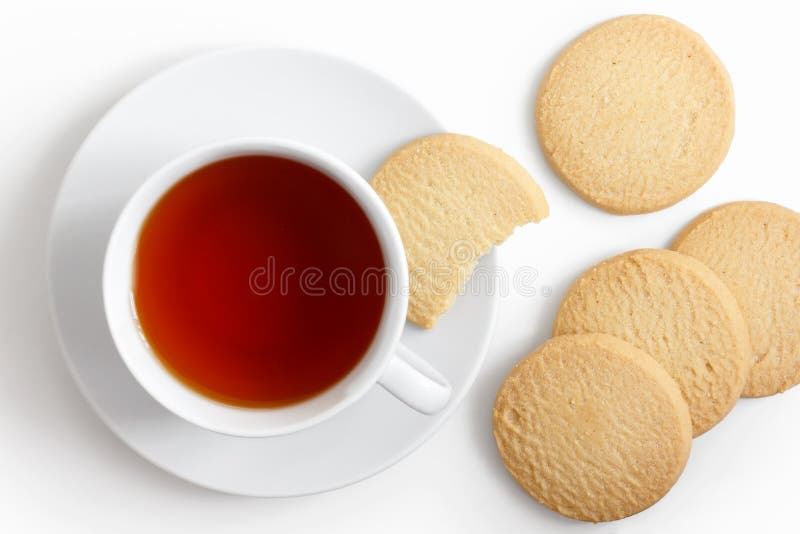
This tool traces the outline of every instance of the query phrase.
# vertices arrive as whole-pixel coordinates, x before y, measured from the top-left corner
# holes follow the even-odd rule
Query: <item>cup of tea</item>
[[[300,430],[325,421],[361,398],[377,383],[411,408],[428,415],[443,409],[450,397],[451,387],[440,373],[400,342],[408,304],[408,269],[400,235],[387,209],[368,183],[352,168],[321,150],[292,141],[266,138],[241,138],[212,143],[195,149],[168,163],[147,179],[123,208],[109,239],[103,271],[103,298],[108,325],[119,354],[139,384],[169,411],[205,429],[238,436],[275,436]]]

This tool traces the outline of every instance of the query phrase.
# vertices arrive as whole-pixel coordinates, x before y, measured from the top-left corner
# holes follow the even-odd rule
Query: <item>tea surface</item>
[[[271,156],[242,156],[215,162],[190,174],[170,189],[153,208],[141,230],[135,261],[133,293],[136,312],[144,336],[165,366],[180,380],[202,394],[229,404],[252,407],[271,407],[295,403],[322,392],[346,376],[364,356],[374,338],[383,312],[387,275],[377,236],[358,203],[340,186],[322,172],[295,161]]]

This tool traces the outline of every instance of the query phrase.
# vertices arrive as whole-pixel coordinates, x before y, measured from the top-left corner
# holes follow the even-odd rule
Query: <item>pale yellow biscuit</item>
[[[507,469],[524,489],[544,505],[566,516],[587,521],[608,521],[630,516],[654,504],[670,489],[683,471],[691,448],[692,430],[688,409],[676,384],[659,364],[647,354],[628,343],[604,334],[558,336],[546,342],[517,364],[501,386],[494,407],[493,420],[494,434],[499,452]]]
[[[416,140],[399,149],[386,160],[372,179],[371,184],[388,208],[400,232],[406,252],[410,274],[410,293],[408,318],[422,327],[431,328],[442,313],[449,308],[473,271],[479,258],[508,237],[517,226],[539,221],[548,215],[548,206],[542,191],[521,165],[501,150],[474,138],[455,134],[439,134]]]
[[[553,335],[594,332],[610,334],[629,342],[643,350],[661,364],[677,383],[690,409],[695,437],[718,423],[731,410],[742,391],[753,361],[746,323],[735,298],[715,273],[696,259],[668,250],[643,249],[626,253],[604,261],[584,273],[569,289],[558,310],[553,329]]]
[[[752,346],[757,359],[743,392],[745,396],[760,397],[784,391],[800,382],[800,214],[776,204],[764,202],[735,202],[715,208],[701,215],[687,226],[672,245],[673,249],[697,258],[717,273],[736,297],[748,324]]]
[[[732,85],[724,66],[702,38],[690,29],[671,19],[653,15],[632,15],[609,20],[587,31],[568,45],[554,62],[540,86],[536,102],[535,121],[541,146],[552,167],[570,187],[586,200],[607,211],[622,214],[650,212],[670,206],[694,192],[710,178],[722,162],[730,145],[734,129],[734,105]]]

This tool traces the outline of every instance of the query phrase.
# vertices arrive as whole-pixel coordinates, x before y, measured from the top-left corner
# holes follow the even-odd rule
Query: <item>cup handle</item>
[[[378,382],[383,387],[390,393],[410,407],[423,414],[430,415],[438,412],[446,405],[450,398],[452,389],[448,381],[428,363],[404,345],[398,344],[395,354]]]

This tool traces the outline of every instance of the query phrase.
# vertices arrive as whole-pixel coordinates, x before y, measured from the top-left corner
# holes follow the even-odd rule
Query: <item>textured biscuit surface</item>
[[[778,205],[765,202],[735,202],[715,208],[701,215],[687,226],[672,245],[673,249],[698,259],[715,271],[730,289],[738,301],[749,327],[751,342],[757,359],[743,392],[744,396],[765,396],[784,391],[800,382],[800,214]]]
[[[724,66],[700,36],[674,20],[655,15],[632,15],[609,20],[587,31],[566,47],[550,68],[539,89],[535,117],[540,144],[552,167],[568,185],[586,200],[610,212],[623,214],[655,211],[671,205],[691,194],[707,181],[723,161],[731,142],[734,126],[734,106],[732,85]]]
[[[661,364],[677,383],[689,407],[695,436],[700,435],[721,420],[731,409],[740,396],[753,362],[746,322],[733,295],[714,272],[694,258],[666,250],[643,249],[623,254],[604,261],[584,273],[569,289],[558,310],[553,330],[554,335],[595,332],[610,334],[629,342],[643,350]]]
[[[587,521],[608,521],[630,516],[654,504],[671,488],[684,468],[690,451],[692,434],[689,412],[677,386],[662,367],[647,354],[628,343],[603,333],[553,337],[518,363],[501,386],[495,402],[493,417],[494,436],[505,466],[521,486],[544,505],[566,516]]]
[[[501,150],[469,136],[454,134],[441,134],[418,139],[399,149],[386,160],[371,181],[372,186],[387,206],[399,230],[406,252],[410,274],[409,320],[426,328],[432,328],[439,316],[449,308],[473,271],[480,257],[507,238],[517,226],[539,221],[548,215],[548,205],[540,188],[520,164]]]

